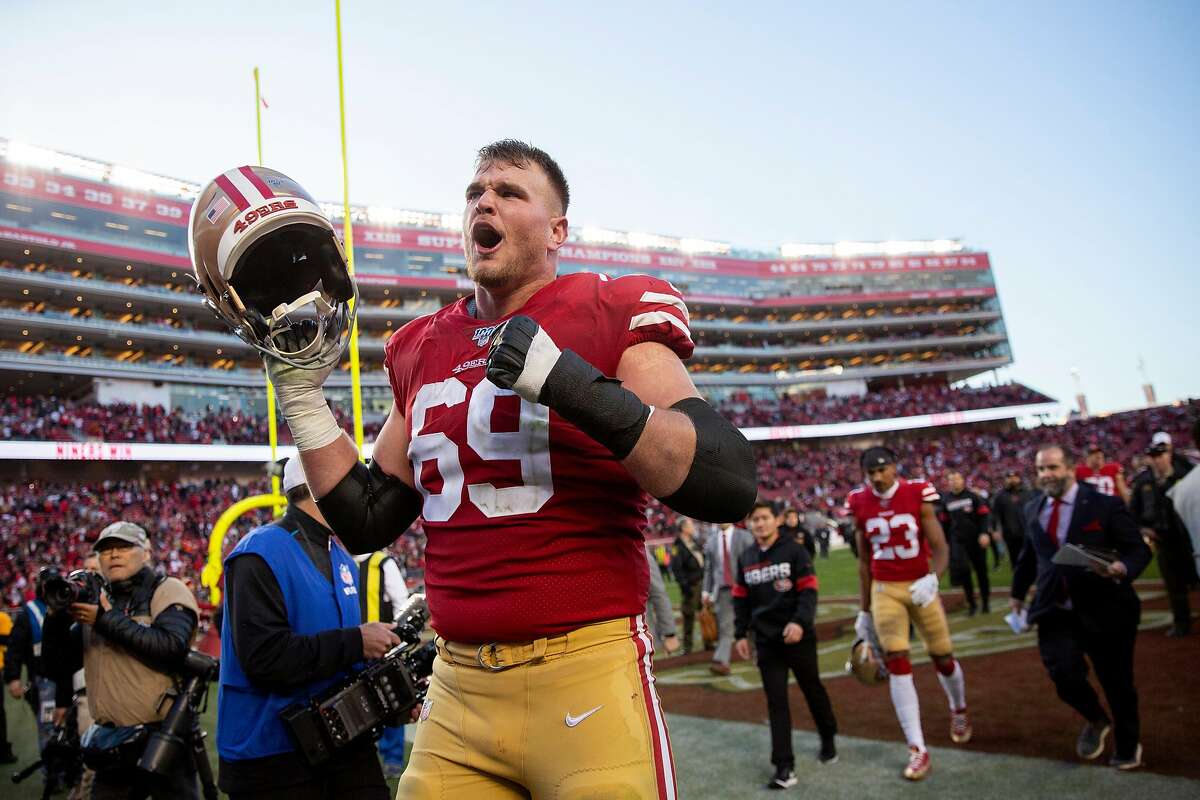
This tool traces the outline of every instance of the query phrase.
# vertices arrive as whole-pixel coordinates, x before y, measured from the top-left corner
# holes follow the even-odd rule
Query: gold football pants
[[[940,595],[932,603],[923,607],[915,605],[912,601],[909,587],[912,582],[873,581],[871,610],[876,632],[885,653],[906,651],[910,649],[909,622],[913,624],[931,656],[946,656],[953,651],[948,625]]]
[[[396,798],[500,798],[675,799],[677,795],[669,739],[652,672],[653,641],[642,616],[610,620],[580,628],[560,636],[519,644],[467,645],[437,640],[438,654],[409,762],[400,783]]]

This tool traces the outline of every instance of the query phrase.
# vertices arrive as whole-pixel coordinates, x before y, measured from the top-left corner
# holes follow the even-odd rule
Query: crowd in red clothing
[[[268,441],[267,418],[223,408],[192,414],[177,409],[167,410],[161,405],[102,404],[68,401],[53,397],[20,397],[10,394],[0,406],[0,432],[6,440],[141,442],[185,444],[262,444]],[[334,412],[342,428],[352,430],[352,419],[336,406]],[[287,445],[292,441],[286,423],[279,419],[279,442]],[[364,424],[365,437],[372,440],[382,425],[378,422],[368,422]]]
[[[142,442],[189,444],[259,444],[267,442],[267,418],[223,408],[190,414],[178,409],[168,410],[161,406],[75,402],[52,397],[20,397],[13,395],[0,404],[0,431],[7,440]],[[1050,401],[1047,397],[1018,383],[994,387],[953,389],[945,385],[882,390],[861,396],[786,395],[778,399],[755,399],[741,393],[718,404],[719,409],[739,427],[816,424],[887,418]],[[374,439],[382,423],[372,420],[364,425],[366,439]],[[352,419],[335,406],[335,415],[344,429],[351,430]],[[291,443],[287,425],[279,421],[280,442]]]
[[[739,427],[819,424],[881,419],[1026,404],[1052,402],[1048,397],[1016,382],[998,386],[953,389],[945,384],[886,389],[859,396],[826,396],[822,394],[790,395],[767,399],[752,398],[744,394],[736,395],[719,404],[720,410]]]
[[[1182,450],[1191,446],[1190,427],[1200,414],[1200,400],[1176,406],[1165,406],[1069,422],[1063,426],[1005,430],[991,430],[977,426],[952,427],[933,431],[918,431],[884,438],[898,454],[904,477],[922,477],[939,483],[950,470],[961,471],[971,487],[989,491],[1001,486],[1005,472],[1011,469],[1023,472],[1029,485],[1034,481],[1033,465],[1037,447],[1048,441],[1064,444],[1081,459],[1092,442],[1101,444],[1107,459],[1121,464],[1130,478],[1142,467],[1144,452],[1154,431],[1167,431]],[[840,506],[846,494],[863,481],[858,459],[860,448],[844,447],[827,440],[820,443],[786,442],[758,448],[758,478],[764,493],[799,508],[829,511]]]
[[[80,567],[99,531],[112,522],[122,520],[141,524],[151,536],[153,563],[168,574],[185,579],[204,599],[199,577],[208,557],[208,537],[219,516],[240,498],[269,491],[268,481],[239,481],[224,479],[174,485],[159,481],[115,481],[69,484],[35,481],[0,485],[0,605],[14,605],[31,597],[37,572],[43,566],[57,566],[63,573]],[[410,574],[419,575],[423,567],[423,537],[417,525],[395,543],[396,554],[403,557]],[[243,533],[269,520],[269,508],[244,514],[226,536],[227,547]]]
[[[113,521],[124,520],[140,524],[151,534],[154,561],[168,573],[197,582],[207,556],[207,534],[221,513],[240,498],[267,490],[266,482],[248,483],[229,480],[210,480],[199,483],[171,484],[159,481],[114,481],[68,484],[35,481],[0,485],[0,586],[9,604],[28,594],[39,567],[53,565],[66,572],[80,566],[98,532]],[[242,519],[243,530],[265,520],[265,511]]]

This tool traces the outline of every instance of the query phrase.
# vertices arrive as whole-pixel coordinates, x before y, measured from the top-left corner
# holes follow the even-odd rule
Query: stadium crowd
[[[955,389],[945,385],[931,385],[886,389],[859,396],[787,395],[769,399],[753,398],[744,393],[732,396],[720,404],[721,411],[740,427],[823,424],[873,419],[882,419],[1004,406],[1051,402],[1050,398],[1021,384],[1011,383],[1006,385]]]
[[[900,453],[904,475],[938,481],[950,470],[960,471],[972,488],[988,490],[998,486],[1005,472],[1012,469],[1022,472],[1032,484],[1032,465],[1037,447],[1047,439],[1047,430],[1039,428],[990,431],[972,427],[917,432],[896,438],[892,445]],[[759,448],[759,480],[766,493],[795,507],[832,509],[840,505],[846,494],[862,481],[857,448],[787,442]],[[1200,413],[1200,400],[1177,406],[1165,406],[1069,422],[1049,435],[1082,455],[1090,444],[1099,443],[1109,460],[1122,464],[1130,477],[1143,466],[1144,453],[1154,431],[1166,431],[1185,448],[1189,442],[1191,421]]]
[[[244,413],[224,407],[191,414],[178,408],[169,410],[160,405],[102,404],[66,400],[52,396],[9,396],[0,405],[0,432],[6,440],[141,442],[188,444],[257,444],[267,441],[267,422],[265,416]],[[1017,383],[1003,386],[953,389],[945,385],[887,389],[861,396],[787,396],[767,400],[740,393],[717,404],[721,411],[739,426],[800,425],[887,418],[1051,401],[1044,395]],[[373,440],[382,423],[373,419],[364,423],[365,437]],[[351,430],[352,420],[338,407],[334,414],[344,429]],[[290,443],[290,434],[280,421],[280,442]]]
[[[53,396],[41,397],[9,395],[0,406],[0,434],[7,440],[135,442],[186,444],[261,444],[267,441],[267,420],[265,416],[247,414],[224,407],[217,409],[207,408],[203,414],[189,414],[178,408],[169,410],[160,405],[101,404],[64,400]],[[352,419],[339,408],[334,408],[335,416],[346,431],[352,430]],[[382,425],[379,421],[364,422],[364,436],[372,440]],[[291,442],[290,433],[281,418],[279,422],[279,441],[285,445]]]
[[[80,567],[98,531],[114,521],[130,521],[153,532],[154,560],[167,574],[182,578],[204,598],[199,578],[207,558],[209,533],[220,515],[240,498],[270,491],[266,480],[250,482],[224,479],[172,485],[161,481],[113,481],[70,484],[33,481],[0,485],[0,602],[11,607],[32,598],[36,573],[41,566],[54,565],[64,572]],[[409,574],[419,575],[423,569],[423,539],[418,522],[392,548],[404,561]],[[239,534],[267,521],[268,510],[259,510],[242,517],[228,541],[234,542]]]

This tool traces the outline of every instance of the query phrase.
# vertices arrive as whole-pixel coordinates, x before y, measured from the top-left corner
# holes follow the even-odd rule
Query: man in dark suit
[[[997,492],[991,504],[993,516],[991,529],[1000,531],[1014,571],[1023,547],[1027,525],[1024,515],[1024,508],[1037,493],[1023,486],[1021,471],[1011,470],[1005,474],[1003,489]]]
[[[1010,603],[1019,613],[1029,588],[1036,578],[1036,594],[1028,609],[1028,623],[1038,625],[1038,650],[1060,698],[1083,716],[1086,722],[1075,747],[1079,756],[1090,761],[1103,753],[1107,736],[1115,725],[1115,749],[1109,765],[1126,771],[1142,766],[1137,695],[1133,675],[1133,655],[1141,604],[1131,584],[1152,558],[1129,511],[1119,498],[1104,495],[1088,484],[1075,481],[1073,457],[1060,445],[1044,445],[1036,454],[1037,481],[1042,493],[1026,504],[1027,535],[1014,573]],[[1113,553],[1113,561],[1091,569],[1053,564],[1054,553],[1068,543]],[[1087,679],[1088,668],[1085,656],[1091,661],[1112,712],[1111,722]]]

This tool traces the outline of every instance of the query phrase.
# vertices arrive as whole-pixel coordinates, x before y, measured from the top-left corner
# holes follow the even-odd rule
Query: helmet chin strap
[[[268,341],[275,341],[276,336],[286,331],[294,323],[289,319],[289,315],[306,306],[312,304],[317,312],[317,332],[307,344],[298,351],[280,353],[289,358],[306,358],[318,352],[323,344],[327,318],[334,310],[320,290],[315,290],[301,296],[291,303],[281,303],[272,310],[269,322]]]

